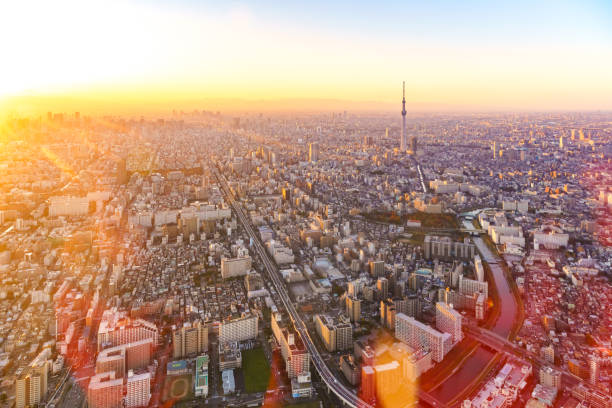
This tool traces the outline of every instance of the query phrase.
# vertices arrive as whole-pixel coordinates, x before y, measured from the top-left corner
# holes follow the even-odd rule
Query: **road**
[[[215,175],[218,181],[224,196],[231,206],[238,219],[252,240],[253,242],[253,248],[259,256],[264,266],[269,278],[277,292],[297,332],[310,355],[312,363],[323,381],[332,392],[342,401],[349,406],[356,408],[374,408],[362,400],[339,381],[334,376],[324,361],[311,338],[306,326],[299,315],[289,296],[284,284],[281,279],[277,268],[270,258],[258,234],[256,234],[254,228],[245,214],[241,204],[235,200],[233,195],[228,186],[224,176],[220,174],[218,170],[213,167]]]
[[[47,399],[48,401],[46,405],[45,406],[49,407],[53,405],[57,406],[59,400],[58,395],[62,390],[66,381],[69,377],[71,373],[71,368],[69,367],[66,371],[62,378],[58,383],[52,395]]]
[[[539,368],[552,365],[536,354],[518,346],[508,340],[489,330],[473,325],[467,325],[464,329],[467,334],[473,337],[482,343],[494,349],[499,352],[510,354],[530,362],[533,366],[535,373]],[[553,366],[554,369],[562,373],[564,385],[573,387],[581,382],[586,388],[591,388],[590,384],[566,370],[562,368]]]
[[[413,161],[416,166],[417,172],[419,176],[420,183],[423,191],[423,193],[427,193],[426,181],[422,171],[421,165],[413,158]]]

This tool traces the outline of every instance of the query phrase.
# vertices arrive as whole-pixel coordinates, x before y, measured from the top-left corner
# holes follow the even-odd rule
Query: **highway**
[[[427,193],[427,189],[425,181],[425,178],[423,174],[422,169],[419,163],[413,158],[414,164],[415,162],[416,167],[419,177],[420,182],[423,192],[423,193]]]
[[[534,373],[538,369],[545,366],[550,366],[562,373],[563,377],[564,386],[574,386],[581,382],[586,388],[592,388],[590,384],[566,370],[549,363],[536,354],[518,346],[499,335],[491,331],[472,324],[464,326],[464,331],[469,335],[473,337],[482,343],[500,352],[514,355],[530,362],[534,368]]]
[[[59,398],[57,402],[56,399],[57,396],[59,391],[60,395],[63,388],[63,387],[71,373],[71,367],[69,367],[63,377],[57,385],[52,395],[48,400],[48,401],[45,405],[45,407],[55,407],[56,405],[59,401]]]
[[[250,221],[243,211],[242,205],[235,200],[233,194],[230,190],[224,176],[220,174],[217,168],[213,167],[214,172],[223,193],[240,222],[252,240],[253,244],[252,248],[257,252],[264,266],[269,278],[277,292],[292,322],[302,341],[310,355],[311,360],[315,368],[323,381],[332,392],[345,404],[351,407],[358,408],[373,408],[371,405],[362,400],[349,389],[336,379],[324,361],[311,338],[306,326],[299,315],[288,294],[284,284],[281,279],[277,268],[270,258],[264,246]]]

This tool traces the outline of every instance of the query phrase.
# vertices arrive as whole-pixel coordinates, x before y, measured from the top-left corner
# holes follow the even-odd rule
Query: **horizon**
[[[156,114],[169,110],[206,109],[203,100],[224,110],[233,101],[255,104],[256,108],[234,107],[234,111],[257,110],[296,110],[319,111],[342,110],[389,111],[400,110],[402,81],[406,81],[407,106],[419,111],[581,111],[612,110],[612,30],[608,23],[612,15],[612,6],[605,2],[545,2],[535,5],[504,2],[497,4],[473,1],[458,6],[447,0],[428,5],[391,1],[378,5],[342,2],[332,5],[321,2],[281,7],[274,1],[256,5],[250,2],[225,3],[182,1],[174,3],[130,1],[92,2],[85,4],[70,0],[51,5],[36,0],[3,5],[4,23],[0,29],[3,38],[17,38],[7,44],[6,53],[16,62],[0,67],[0,109],[17,115],[59,109],[97,114],[110,114],[136,111]],[[21,22],[27,15],[30,19],[27,31]]]
[[[176,100],[148,100],[144,97],[136,99],[115,99],[108,97],[100,99],[79,97],[73,95],[57,96],[33,96],[16,96],[0,100],[0,119],[43,116],[49,112],[70,115],[77,112],[83,115],[95,117],[110,116],[127,117],[131,116],[154,117],[169,116],[176,113],[187,114],[195,111],[210,112],[217,112],[223,115],[251,115],[264,114],[269,115],[302,114],[311,115],[337,113],[343,112],[355,115],[369,115],[390,116],[397,115],[400,119],[401,102],[371,101],[358,101],[335,98],[287,98],[271,99],[259,98],[255,99],[239,98],[212,98]],[[540,108],[482,105],[464,105],[444,103],[421,103],[406,101],[407,117],[417,117],[423,115],[472,115],[537,114],[607,113],[612,112],[612,108],[585,108],[581,109],[569,108]]]

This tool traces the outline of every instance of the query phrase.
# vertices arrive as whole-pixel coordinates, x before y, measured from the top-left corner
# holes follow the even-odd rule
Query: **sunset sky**
[[[24,1],[0,4],[0,39],[3,57],[0,63],[0,101],[3,111],[57,110],[95,112],[189,109],[291,109],[399,109],[402,79],[406,81],[408,106],[415,110],[492,109],[612,109],[612,2],[576,1],[463,1],[396,1],[378,2],[322,1],[295,2],[275,1],[240,2],[218,1]]]

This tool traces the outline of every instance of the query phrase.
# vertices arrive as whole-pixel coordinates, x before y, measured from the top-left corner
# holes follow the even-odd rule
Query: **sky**
[[[406,1],[216,1],[72,0],[46,1],[24,0],[0,4],[0,106],[4,111],[59,110],[108,113],[186,109],[260,110],[273,109],[317,109],[399,110],[402,81],[406,81],[408,109],[419,110],[612,110],[612,1]]]

